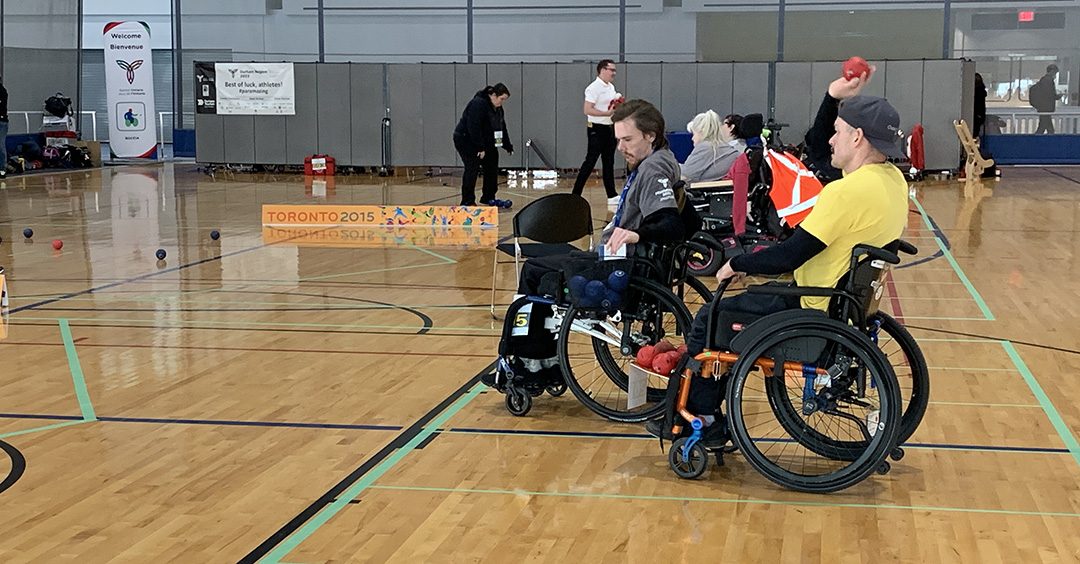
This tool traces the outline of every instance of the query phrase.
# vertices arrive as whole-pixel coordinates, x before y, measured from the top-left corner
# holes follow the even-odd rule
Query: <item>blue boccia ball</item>
[[[163,260],[166,258],[167,254],[165,250],[163,249],[158,249],[155,254],[158,260]]]
[[[211,230],[210,235],[211,239],[217,241],[220,237],[220,232],[216,230]]]
[[[601,307],[602,307],[609,311],[620,308],[622,295],[610,289],[606,290],[604,298],[601,301]]]
[[[603,282],[596,280],[592,280],[587,283],[585,287],[584,294],[585,297],[598,303],[604,296],[607,290]]]
[[[627,289],[629,282],[629,277],[625,271],[621,270],[616,270],[609,275],[607,279],[607,287],[620,294]]]
[[[588,282],[587,278],[577,275],[570,278],[568,282],[568,287],[571,293],[574,298],[580,298],[584,296],[585,288]]]
[[[33,237],[34,232],[33,229],[29,228],[24,228],[23,233],[24,237],[28,239]]]

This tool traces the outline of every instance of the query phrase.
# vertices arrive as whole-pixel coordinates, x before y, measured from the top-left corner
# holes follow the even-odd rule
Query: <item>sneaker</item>
[[[474,207],[477,205],[475,201],[474,202],[468,203],[463,203],[459,204],[459,206],[464,207]]]
[[[651,435],[655,437],[670,441],[674,439],[670,428],[665,428],[663,419],[653,419],[655,420],[650,420],[645,423],[645,430]]]
[[[620,200],[620,196],[612,196],[614,197],[609,197],[607,200],[607,204],[610,206],[616,206],[618,205]]]

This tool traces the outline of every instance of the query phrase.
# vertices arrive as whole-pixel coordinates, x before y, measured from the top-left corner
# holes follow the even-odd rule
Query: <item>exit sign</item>
[[[1031,22],[1034,20],[1035,14],[1033,11],[1019,11],[1018,14],[1018,22]]]

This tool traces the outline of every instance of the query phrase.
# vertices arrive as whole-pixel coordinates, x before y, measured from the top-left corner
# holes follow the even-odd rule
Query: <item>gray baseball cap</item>
[[[861,95],[843,100],[840,104],[838,116],[854,128],[862,129],[864,135],[873,147],[889,157],[899,159],[907,157],[901,146],[903,134],[900,128],[900,120],[898,112],[886,99],[878,97]]]

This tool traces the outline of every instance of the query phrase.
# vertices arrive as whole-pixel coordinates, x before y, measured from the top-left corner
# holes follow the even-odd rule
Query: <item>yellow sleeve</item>
[[[820,194],[817,202],[811,212],[799,225],[803,229],[826,245],[831,245],[839,237],[850,232],[853,214],[849,213],[845,204],[842,191],[837,189],[841,186],[829,185]],[[835,184],[843,181],[837,181]]]

